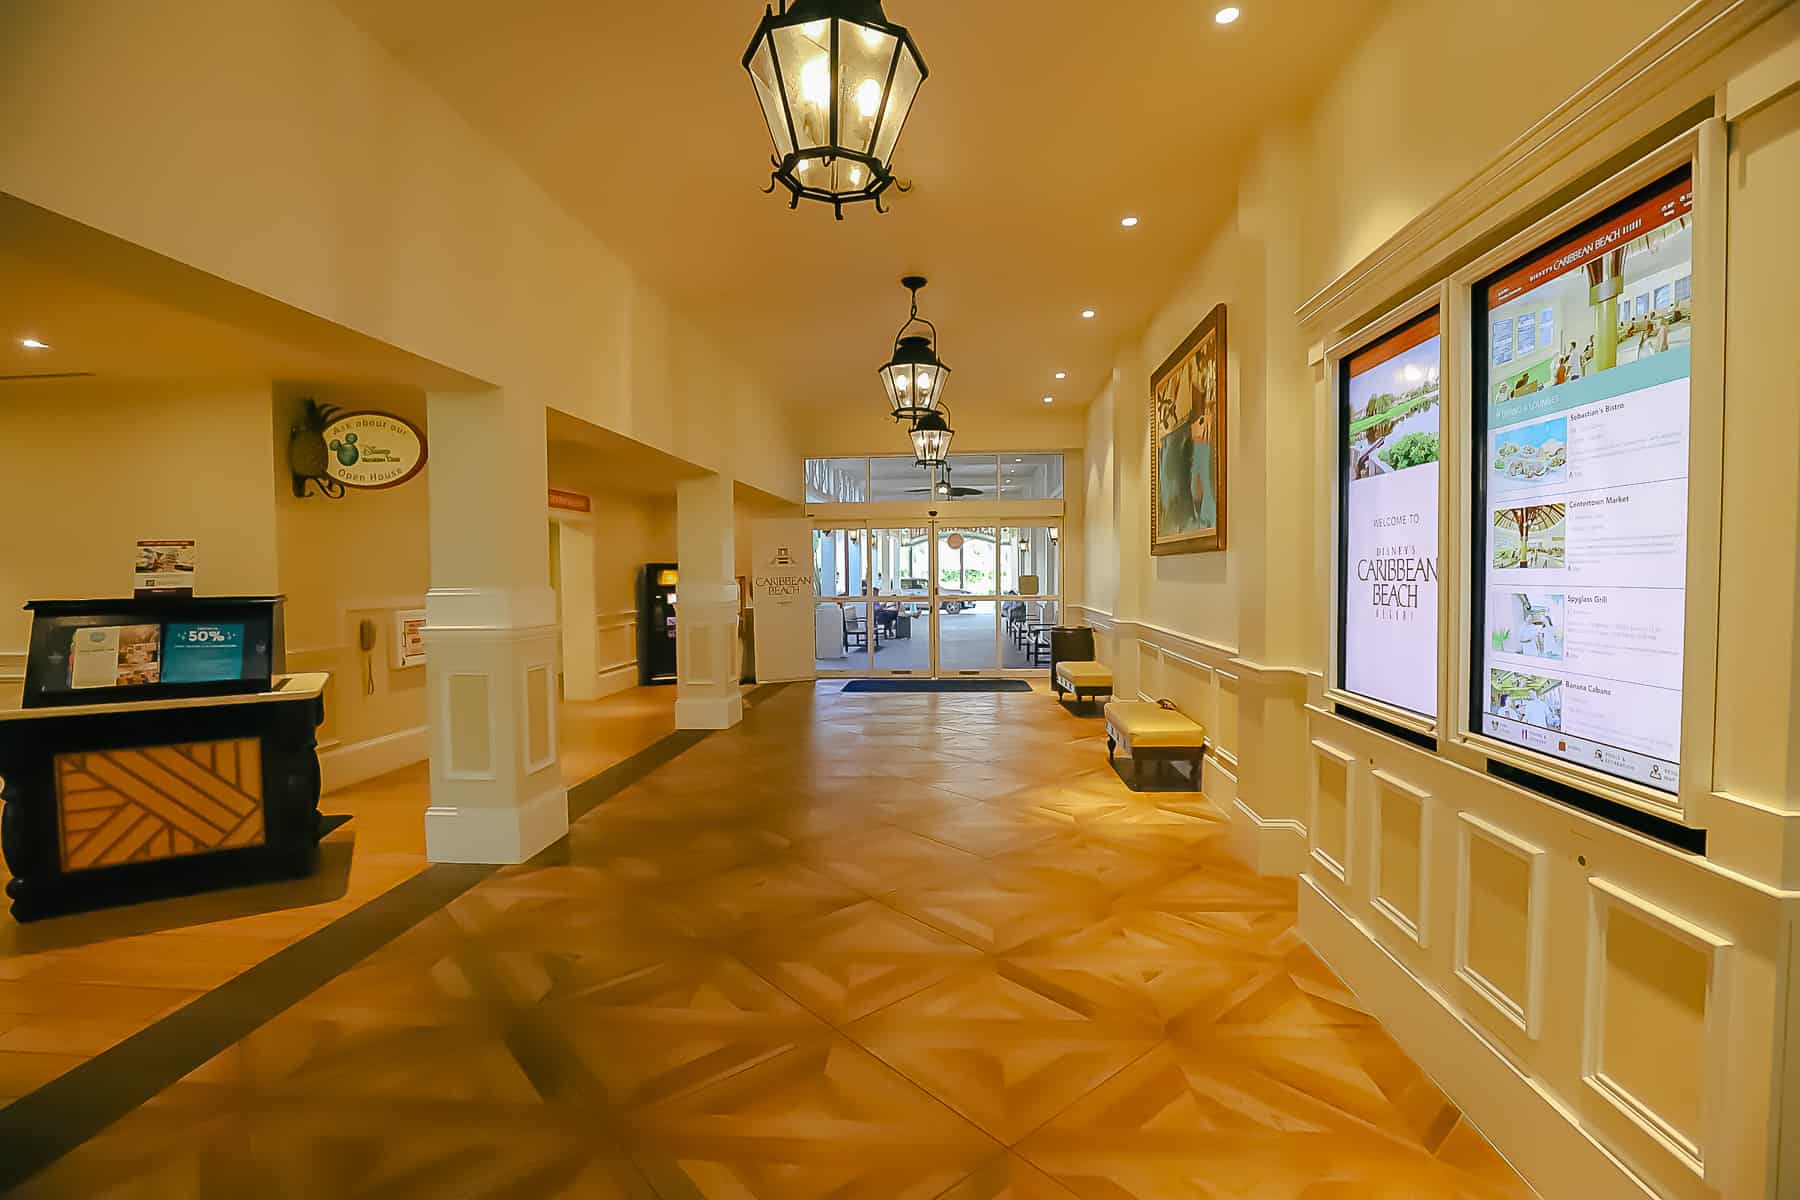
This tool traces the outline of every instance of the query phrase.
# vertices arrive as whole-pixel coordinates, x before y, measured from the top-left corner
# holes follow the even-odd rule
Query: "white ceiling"
[[[875,372],[906,312],[902,273],[930,275],[921,305],[942,331],[941,351],[956,373],[946,396],[953,410],[980,404],[1002,414],[1057,394],[1059,403],[1082,404],[1097,391],[1118,342],[1141,326],[1229,210],[1236,157],[1260,124],[1312,97],[1381,0],[1239,0],[1243,19],[1226,28],[1214,24],[1215,0],[887,0],[887,16],[911,29],[931,70],[895,156],[896,173],[917,185],[884,216],[857,205],[841,224],[820,204],[789,211],[784,194],[764,196],[770,144],[741,58],[764,8],[761,1],[535,0],[497,12],[490,0],[338,0],[342,7],[725,347],[801,406],[881,401]],[[1128,212],[1143,220],[1132,232],[1118,226]]]

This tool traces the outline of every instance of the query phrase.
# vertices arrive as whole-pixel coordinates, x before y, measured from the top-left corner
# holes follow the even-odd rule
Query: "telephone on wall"
[[[363,678],[365,695],[373,695],[375,690],[373,675],[373,652],[377,643],[377,627],[373,620],[365,618],[358,623],[358,647],[363,656]]]

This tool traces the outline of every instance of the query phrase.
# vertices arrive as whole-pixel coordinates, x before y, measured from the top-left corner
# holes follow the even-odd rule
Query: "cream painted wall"
[[[1080,403],[1088,389],[1063,384],[1065,400],[1049,407],[1042,404],[1040,396],[1022,396],[1008,402],[985,396],[981,403],[961,404],[955,398],[954,380],[947,395],[955,437],[952,452],[972,453],[1011,450],[1050,452],[1081,447],[1085,434],[1084,408]],[[847,401],[838,411],[807,415],[805,457],[886,455],[910,453],[906,427],[888,415],[871,366],[868,392]]]
[[[0,677],[21,671],[30,622],[19,606],[28,598],[128,596],[134,542],[143,537],[194,537],[198,543],[197,588],[203,594],[284,594],[289,669],[330,672],[320,744],[328,753],[420,729],[425,721],[424,668],[390,669],[393,611],[423,606],[428,577],[428,501],[424,474],[397,489],[351,493],[342,500],[293,498],[286,468],[286,444],[303,394],[346,408],[377,407],[425,424],[423,397],[395,391],[365,392],[251,384],[180,384],[74,380],[0,384],[0,444],[7,449],[0,498],[9,513],[33,512],[33,520],[8,522],[0,555]],[[364,617],[377,623],[378,647],[368,660],[375,692],[364,693],[365,659],[356,648],[356,625]],[[422,736],[414,747],[389,746],[374,763],[384,770],[424,756]],[[328,758],[328,780],[343,781],[343,765]],[[0,681],[0,702],[16,695],[16,685]]]
[[[1237,206],[1175,292],[1158,308],[1143,334],[1120,350],[1113,378],[1092,392],[1086,435],[1090,463],[1113,462],[1116,498],[1111,521],[1119,542],[1117,615],[1199,638],[1274,664],[1317,667],[1324,650],[1312,621],[1313,500],[1308,472],[1314,438],[1310,374],[1294,311],[1305,299],[1458,184],[1539,118],[1682,6],[1677,0],[1597,0],[1582,10],[1578,37],[1547,36],[1542,20],[1511,18],[1473,0],[1404,0],[1393,5],[1345,59],[1323,98],[1300,118],[1257,138],[1236,181]],[[1229,311],[1229,545],[1226,553],[1152,558],[1147,549],[1149,375],[1219,301]],[[1096,426],[1093,409],[1112,408],[1111,430]],[[1530,90],[1518,96],[1520,63],[1529,63]],[[1501,87],[1510,102],[1492,102]]]
[[[644,286],[612,252],[331,5],[310,0],[170,0],[153,8],[91,0],[24,0],[8,7],[0,60],[0,108],[34,115],[0,129],[0,180],[19,197],[372,336],[782,496],[798,498],[802,475],[782,404]]]
[[[399,389],[283,386],[274,387],[274,508],[280,585],[287,598],[285,609],[290,671],[323,670],[333,675],[326,694],[326,722],[318,734],[322,745],[350,746],[423,728],[426,720],[426,667],[392,668],[395,611],[423,608],[430,581],[429,465],[409,482],[386,490],[351,490],[341,499],[293,497],[287,466],[287,443],[306,396],[348,412],[369,408],[402,416],[429,434],[424,395]],[[375,623],[376,649],[365,655],[358,647],[358,625],[363,619]],[[425,754],[422,736],[404,761],[415,761]]]
[[[592,525],[594,529],[596,619],[599,629],[598,665],[602,673],[637,662],[635,618],[639,573],[646,562],[676,562],[675,510],[673,497],[651,497],[604,493],[593,495]]]
[[[1295,308],[1497,158],[1514,139],[1686,5],[1596,2],[1564,17],[1520,21],[1470,0],[1396,0],[1317,105],[1256,139],[1236,180],[1234,213],[1096,393],[1088,413],[1088,477],[1097,494],[1112,462],[1112,496],[1091,495],[1086,518],[1091,551],[1116,531],[1116,597],[1104,603],[1110,564],[1090,559],[1090,618],[1105,631],[1123,690],[1170,696],[1207,725],[1219,754],[1208,764],[1207,791],[1230,815],[1233,845],[1259,871],[1303,875],[1300,931],[1543,1195],[1705,1198],[1795,1195],[1792,1147],[1800,1142],[1800,1095],[1771,1076],[1770,1063],[1791,1062],[1795,885],[1800,663],[1794,562],[1800,538],[1800,354],[1790,336],[1795,193],[1800,187],[1800,91],[1791,91],[1732,124],[1728,183],[1725,433],[1714,791],[1696,817],[1709,836],[1705,856],[1683,854],[1490,777],[1479,754],[1421,750],[1337,716],[1324,696],[1330,585],[1324,569],[1332,471],[1323,373],[1308,360],[1317,331],[1301,331]],[[1156,561],[1145,550],[1148,374],[1215,302],[1231,306],[1231,551]],[[1709,98],[1737,67],[1712,63],[1652,93],[1665,115],[1609,136],[1615,153],[1677,109]],[[1748,39],[1787,54],[1789,88],[1800,83],[1800,11],[1790,7]],[[1412,934],[1374,899],[1411,894]],[[1473,968],[1512,992],[1515,1014],[1470,981]],[[1406,805],[1416,806],[1415,832],[1374,854],[1383,828],[1405,828]],[[1681,1131],[1687,1151],[1645,1130],[1658,1119]],[[1333,313],[1333,327],[1352,328],[1375,313]],[[1412,263],[1422,286],[1437,264]]]
[[[1084,456],[1086,482],[1080,522],[1085,548],[1083,600],[1087,606],[1109,615],[1115,613],[1118,602],[1118,565],[1120,557],[1115,488],[1116,448],[1111,435],[1115,398],[1110,384],[1090,405],[1086,414],[1088,451]]]
[[[1300,132],[1317,184],[1302,232],[1308,295],[1328,283],[1497,155],[1511,141],[1685,6],[1684,0],[1583,0],[1579,6],[1497,5],[1466,0],[1396,0],[1359,46],[1344,58],[1335,80],[1312,107]]]
[[[272,437],[270,393],[267,384],[236,383],[175,385],[64,380],[0,384],[0,446],[5,450],[0,474],[0,511],[9,515],[0,529],[0,655],[24,654],[31,622],[20,606],[29,599],[130,596],[136,540],[143,538],[194,538],[197,544],[197,589],[206,594],[271,594],[279,589],[274,490],[269,453]]]

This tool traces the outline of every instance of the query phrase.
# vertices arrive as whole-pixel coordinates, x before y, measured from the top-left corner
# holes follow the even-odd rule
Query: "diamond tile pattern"
[[[1532,1194],[1296,936],[1293,884],[1253,877],[1228,856],[1222,815],[1197,796],[1132,794],[1106,769],[1097,724],[1037,695],[849,695],[797,685],[763,700],[739,728],[707,739],[582,818],[557,854],[497,874],[294,1006],[30,1182],[20,1196],[704,1197],[708,1200],[992,1200],[1522,1198]]]

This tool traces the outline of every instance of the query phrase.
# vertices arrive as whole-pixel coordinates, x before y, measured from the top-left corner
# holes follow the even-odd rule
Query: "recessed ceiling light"
[[[32,337],[20,338],[19,343],[23,348],[36,350],[49,349],[48,345],[37,339]]]
[[[1059,371],[1055,373],[1054,378],[1057,380],[1064,380],[1068,377],[1066,372]]]
[[[1024,459],[1020,458],[1015,458],[1015,463],[1022,463]]]
[[[1215,22],[1221,25],[1227,25],[1236,21],[1241,14],[1239,8],[1232,6],[1226,6],[1215,13]]]
[[[1121,219],[1120,223],[1122,227],[1127,229],[1134,228],[1139,224],[1139,218],[1135,216],[1127,216]]]
[[[1085,309],[1080,314],[1083,319],[1094,319],[1097,314],[1095,310],[1091,309]]]
[[[1055,403],[1054,402],[1055,397],[1047,395],[1043,397],[1043,403],[1047,405]]]

